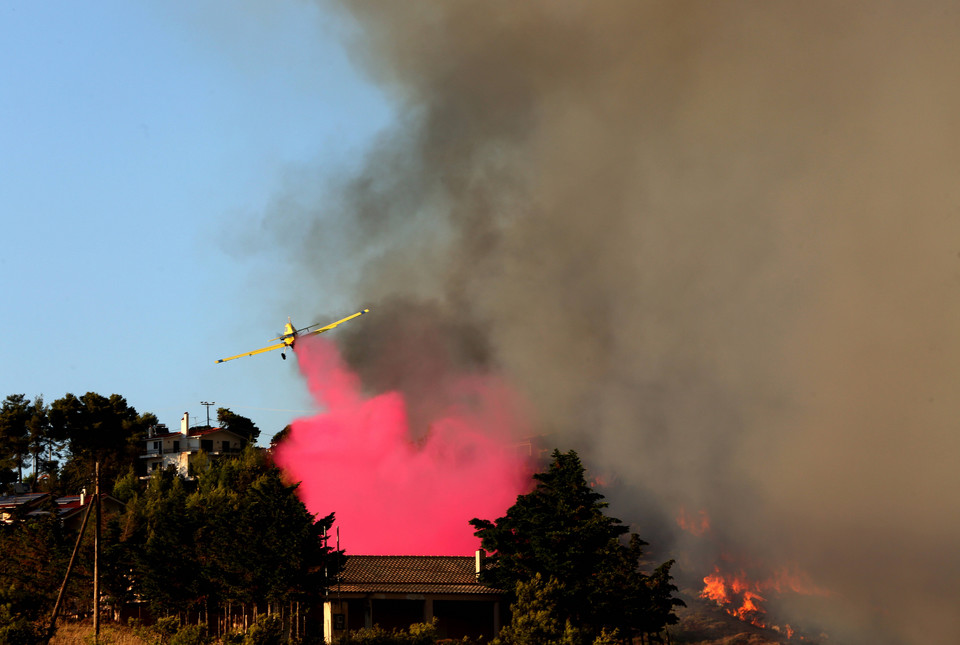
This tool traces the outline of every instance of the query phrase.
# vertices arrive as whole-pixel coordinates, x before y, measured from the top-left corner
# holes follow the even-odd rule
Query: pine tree
[[[531,493],[520,495],[505,516],[494,521],[475,519],[471,521],[484,549],[494,553],[495,566],[484,575],[485,582],[506,590],[514,590],[518,584],[540,578],[558,581],[558,588],[551,593],[559,615],[568,620],[587,643],[605,630],[615,630],[627,641],[635,634],[660,632],[667,623],[673,607],[683,602],[672,598],[669,583],[670,561],[658,567],[659,577],[653,578],[640,571],[644,542],[618,519],[605,515],[603,496],[587,485],[584,468],[576,452],[554,451],[552,462],[546,472],[534,475],[537,485]]]
[[[75,492],[89,483],[92,478],[94,460],[101,461],[101,481],[110,483],[132,466],[136,467],[140,465],[139,455],[142,450],[147,428],[157,422],[155,415],[149,413],[141,415],[120,395],[115,394],[105,397],[93,392],[89,392],[79,397],[68,394],[52,403],[48,411],[51,435],[67,443],[71,458],[60,473],[65,491]]]
[[[14,394],[6,397],[0,407],[0,470],[7,471],[0,474],[0,484],[14,481],[23,482],[23,468],[29,464],[29,442],[28,425],[32,415],[31,404],[24,394]]]
[[[217,420],[220,428],[229,430],[245,438],[251,444],[255,444],[260,434],[260,430],[253,421],[248,418],[233,412],[227,408],[218,408],[217,413]]]
[[[270,461],[266,451],[248,446],[240,456],[199,467],[190,492],[173,470],[155,471],[143,493],[131,493],[136,486],[129,475],[116,486],[119,494],[129,500],[126,513],[115,534],[120,544],[111,552],[117,572],[132,571],[133,590],[149,600],[158,615],[196,611],[213,618],[227,608],[265,611],[299,601],[311,607],[342,565],[342,555],[328,548],[322,536],[332,523],[333,515],[316,519],[296,496],[295,487],[283,482],[280,471]]]

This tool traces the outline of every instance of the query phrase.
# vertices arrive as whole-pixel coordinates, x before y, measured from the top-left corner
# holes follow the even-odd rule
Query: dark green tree
[[[5,473],[0,473],[0,483],[23,482],[23,470],[30,462],[28,424],[32,415],[31,403],[24,394],[13,394],[7,396],[0,407],[0,470],[5,470]]]
[[[250,444],[255,444],[260,433],[260,429],[248,418],[233,412],[227,408],[218,408],[217,413],[217,420],[220,428],[229,430],[247,439]]]
[[[559,588],[550,594],[559,614],[566,619],[585,642],[590,642],[605,630],[616,630],[626,642],[636,635],[659,633],[667,623],[658,624],[654,616],[664,617],[652,598],[664,595],[663,585],[669,585],[670,562],[660,565],[660,579],[646,575],[641,569],[644,542],[618,519],[605,515],[603,496],[587,485],[582,464],[576,453],[555,451],[547,471],[533,475],[537,483],[533,492],[520,496],[505,516],[494,521],[475,519],[471,521],[484,549],[494,553],[495,565],[484,576],[485,582],[506,590],[515,590],[518,583],[534,580],[538,574],[545,580],[559,580]],[[667,616],[683,601],[672,598],[669,588],[666,592]]]
[[[657,634],[667,626],[677,625],[679,618],[674,612],[676,607],[686,605],[681,601],[673,596],[679,589],[673,584],[670,571],[675,560],[669,560],[656,568],[650,576],[647,583],[650,593],[650,602],[647,608],[640,617],[641,624],[640,632],[644,634]]]
[[[149,413],[141,415],[120,395],[114,393],[107,398],[91,391],[80,397],[68,394],[52,403],[48,411],[51,436],[66,442],[71,457],[61,473],[62,486],[65,492],[73,492],[88,484],[92,477],[94,460],[99,460],[101,464],[101,482],[111,482],[131,467],[140,465],[139,455],[143,448],[147,428],[157,422],[155,415]]]
[[[0,643],[16,642],[13,634],[39,633],[38,627],[48,618],[64,573],[75,536],[65,531],[56,515],[56,508],[52,501],[39,509],[41,514],[18,517],[10,524],[0,524],[0,624]],[[76,591],[77,583],[73,580],[71,589]]]
[[[564,593],[563,585],[554,578],[545,581],[539,573],[529,580],[517,582],[514,592],[515,599],[511,606],[511,622],[501,630],[497,640],[500,645],[574,645],[582,640],[581,636],[558,611],[558,600]]]
[[[33,490],[37,490],[38,479],[44,476],[56,478],[57,473],[57,458],[60,446],[51,430],[42,396],[38,396],[30,402],[23,393],[7,396],[0,409],[0,485],[15,481],[29,484]],[[26,476],[23,471],[32,465],[32,473]],[[41,486],[40,490],[46,490],[46,486]]]
[[[197,574],[198,566],[193,541],[196,527],[187,507],[188,494],[183,482],[172,469],[157,470],[151,477],[144,494],[131,500],[115,534],[108,528],[108,536],[116,535],[117,541],[105,553],[108,584],[112,591],[121,592],[125,584],[131,593],[138,593],[148,600],[157,616],[184,614],[197,603],[199,583]],[[124,567],[128,567],[133,572],[124,578]]]
[[[324,532],[332,525],[333,515],[318,519],[308,512],[296,494],[296,487],[283,482],[281,472],[272,463],[264,450],[248,447],[239,458],[215,463],[205,472],[198,475],[199,487],[191,502],[196,512],[208,521],[194,541],[201,546],[203,566],[212,572],[217,572],[222,585],[210,593],[238,603],[276,603],[306,599],[322,592],[328,582],[327,576],[335,576],[341,565],[341,556],[325,545]]]
[[[30,416],[27,422],[27,441],[32,459],[34,484],[41,475],[55,475],[57,463],[53,456],[58,452],[59,446],[53,435],[49,422],[48,411],[42,396],[36,396],[30,408]]]
[[[273,450],[289,437],[291,430],[291,425],[288,424],[280,431],[273,436],[270,441],[269,448]]]
[[[141,491],[130,473],[118,481],[114,491],[128,501],[127,510],[114,531],[107,531],[110,540],[115,536],[117,544],[109,550],[110,589],[117,594],[138,594],[150,600],[157,615],[196,613],[214,619],[226,607],[266,610],[268,604],[276,607],[299,601],[302,607],[312,607],[342,566],[343,555],[328,548],[323,534],[332,525],[333,515],[316,519],[296,496],[296,487],[286,484],[265,450],[250,446],[233,459],[213,460],[195,471],[195,480],[187,486],[172,469],[154,472],[146,488]]]

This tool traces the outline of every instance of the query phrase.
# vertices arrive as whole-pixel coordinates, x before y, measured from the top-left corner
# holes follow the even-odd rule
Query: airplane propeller
[[[285,330],[270,341],[272,343],[276,341],[280,341],[279,343],[226,358],[217,360],[217,364],[243,357],[251,356],[277,349],[281,349],[281,356],[286,359],[284,352],[286,348],[293,346],[295,338],[302,332],[309,332],[310,335],[319,334],[331,330],[339,325],[369,312],[369,309],[364,309],[351,315],[329,324],[322,326],[319,323],[289,332]],[[290,319],[288,318],[289,329],[293,329],[292,324],[289,323]]]

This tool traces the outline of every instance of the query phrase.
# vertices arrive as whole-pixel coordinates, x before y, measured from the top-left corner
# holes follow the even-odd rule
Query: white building
[[[182,418],[179,432],[170,432],[162,425],[149,429],[146,441],[146,449],[140,458],[145,460],[147,474],[173,465],[182,477],[189,477],[189,467],[201,451],[210,456],[215,457],[242,451],[247,442],[245,438],[227,429],[216,428],[204,429],[199,428],[189,429],[189,414],[185,412]]]

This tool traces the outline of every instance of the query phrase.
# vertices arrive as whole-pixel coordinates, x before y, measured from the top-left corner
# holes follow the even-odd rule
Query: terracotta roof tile
[[[476,578],[474,557],[466,556],[380,556],[348,555],[339,585],[340,591],[347,593],[446,593],[469,594],[499,594],[500,591],[479,583]]]
[[[182,433],[178,431],[174,432],[169,432],[162,434],[154,434],[156,435],[146,437],[144,441],[150,441],[178,436],[182,436]]]
[[[466,585],[420,584],[399,584],[385,583],[375,584],[371,583],[359,584],[342,583],[339,587],[335,585],[329,588],[329,593],[338,593],[351,594],[355,593],[366,594],[382,593],[413,594],[450,594],[467,595],[471,594],[484,595],[499,595],[501,591],[478,584]]]
[[[201,436],[212,433],[221,431],[222,429],[218,427],[212,428],[202,428],[197,427],[188,429],[188,436],[193,437]]]
[[[84,500],[85,504],[81,504],[81,499],[79,495],[76,496],[68,496],[57,498],[56,502],[61,512],[76,508],[81,508],[87,504],[85,503],[91,499],[90,495]]]

